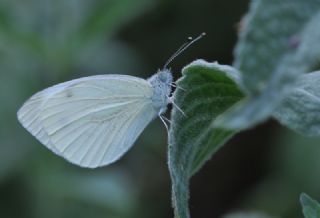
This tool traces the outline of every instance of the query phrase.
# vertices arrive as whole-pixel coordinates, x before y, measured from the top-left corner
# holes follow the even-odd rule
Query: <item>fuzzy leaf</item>
[[[300,196],[300,202],[303,208],[303,213],[305,218],[320,218],[320,204],[316,201],[309,197],[307,194],[303,193]]]
[[[243,29],[240,33],[240,38],[235,50],[235,59],[234,66],[242,72],[243,83],[250,94],[254,94],[258,93],[265,88],[268,82],[272,81],[276,73],[280,73],[277,69],[287,55],[294,55],[299,49],[301,41],[300,35],[306,25],[319,10],[320,4],[320,0],[293,0],[258,0],[252,1],[250,10],[243,22]]]
[[[256,1],[252,1],[250,12],[243,21],[243,30],[240,35],[240,39],[235,51],[235,59],[234,66],[241,71],[241,84],[247,92],[248,96],[246,100],[239,104],[228,113],[217,120],[216,125],[231,129],[244,129],[263,121],[269,117],[284,97],[287,91],[291,89],[296,79],[299,75],[310,71],[314,66],[319,55],[320,47],[319,43],[315,43],[319,38],[320,32],[319,27],[320,19],[317,13],[320,6],[320,0],[298,0],[294,1],[290,0],[260,0]]]
[[[173,203],[175,210],[175,216],[181,218],[189,218],[188,205],[188,186],[190,177],[211,157],[213,153],[225,143],[235,132],[221,129],[213,128],[213,120],[244,96],[237,86],[235,82],[238,78],[238,72],[231,67],[217,64],[218,63],[209,63],[202,60],[197,60],[184,68],[182,72],[183,76],[177,83],[178,87],[174,94],[174,102],[185,112],[185,117],[175,106],[172,111],[172,123],[169,134],[169,168],[172,181]]]
[[[302,134],[309,136],[313,136],[320,135],[320,75],[320,71],[301,75],[295,87],[286,97],[281,104],[277,109],[273,115],[283,124],[288,127]]]

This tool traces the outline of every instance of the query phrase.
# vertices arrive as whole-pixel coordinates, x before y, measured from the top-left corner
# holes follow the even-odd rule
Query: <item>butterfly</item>
[[[172,91],[173,81],[172,73],[167,67],[171,61],[193,43],[201,38],[204,32],[195,39],[191,39],[180,47],[168,60],[162,69],[147,80],[127,75],[115,75],[110,74],[85,77],[61,83],[45,89],[35,94],[24,103],[17,113],[18,119],[25,128],[44,145],[56,154],[81,167],[94,168],[107,165],[116,161],[132,146],[138,137],[150,122],[159,116],[167,127],[162,114],[166,112],[168,104],[173,102],[170,96]]]

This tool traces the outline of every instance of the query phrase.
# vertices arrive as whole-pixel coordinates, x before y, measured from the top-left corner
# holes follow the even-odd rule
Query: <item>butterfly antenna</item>
[[[202,33],[197,37],[193,39],[192,37],[188,37],[188,41],[186,42],[181,46],[179,48],[166,62],[163,67],[163,69],[166,69],[169,64],[179,55],[194,43],[199,40],[204,36],[207,34],[204,32]]]

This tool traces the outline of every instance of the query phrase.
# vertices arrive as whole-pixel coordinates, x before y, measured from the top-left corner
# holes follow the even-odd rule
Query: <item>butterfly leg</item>
[[[166,117],[161,115],[163,119],[171,125],[171,120],[170,120]]]
[[[187,91],[185,89],[179,86],[177,86],[175,82],[173,82],[169,85],[177,89],[179,89],[183,91]]]
[[[186,115],[180,107],[176,104],[175,103],[173,99],[173,96],[169,97],[168,97],[170,104],[171,102],[173,106],[177,108],[177,110],[181,112],[186,118],[187,116]]]
[[[165,117],[160,114],[159,113],[159,117],[165,126],[168,134],[169,132],[169,128],[166,122],[167,121],[169,121],[170,125],[171,123],[172,122]]]
[[[177,86],[175,82],[171,82],[170,85],[170,86],[174,87],[178,87]]]

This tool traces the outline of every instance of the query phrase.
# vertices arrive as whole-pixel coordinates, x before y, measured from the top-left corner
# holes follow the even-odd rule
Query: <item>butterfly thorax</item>
[[[170,70],[169,69],[165,69],[163,70],[159,70],[158,72],[148,79],[153,89],[152,101],[154,106],[155,110],[159,111],[159,115],[160,114],[164,113],[167,109],[167,105],[170,101],[169,97],[171,93],[172,79],[172,75]]]

